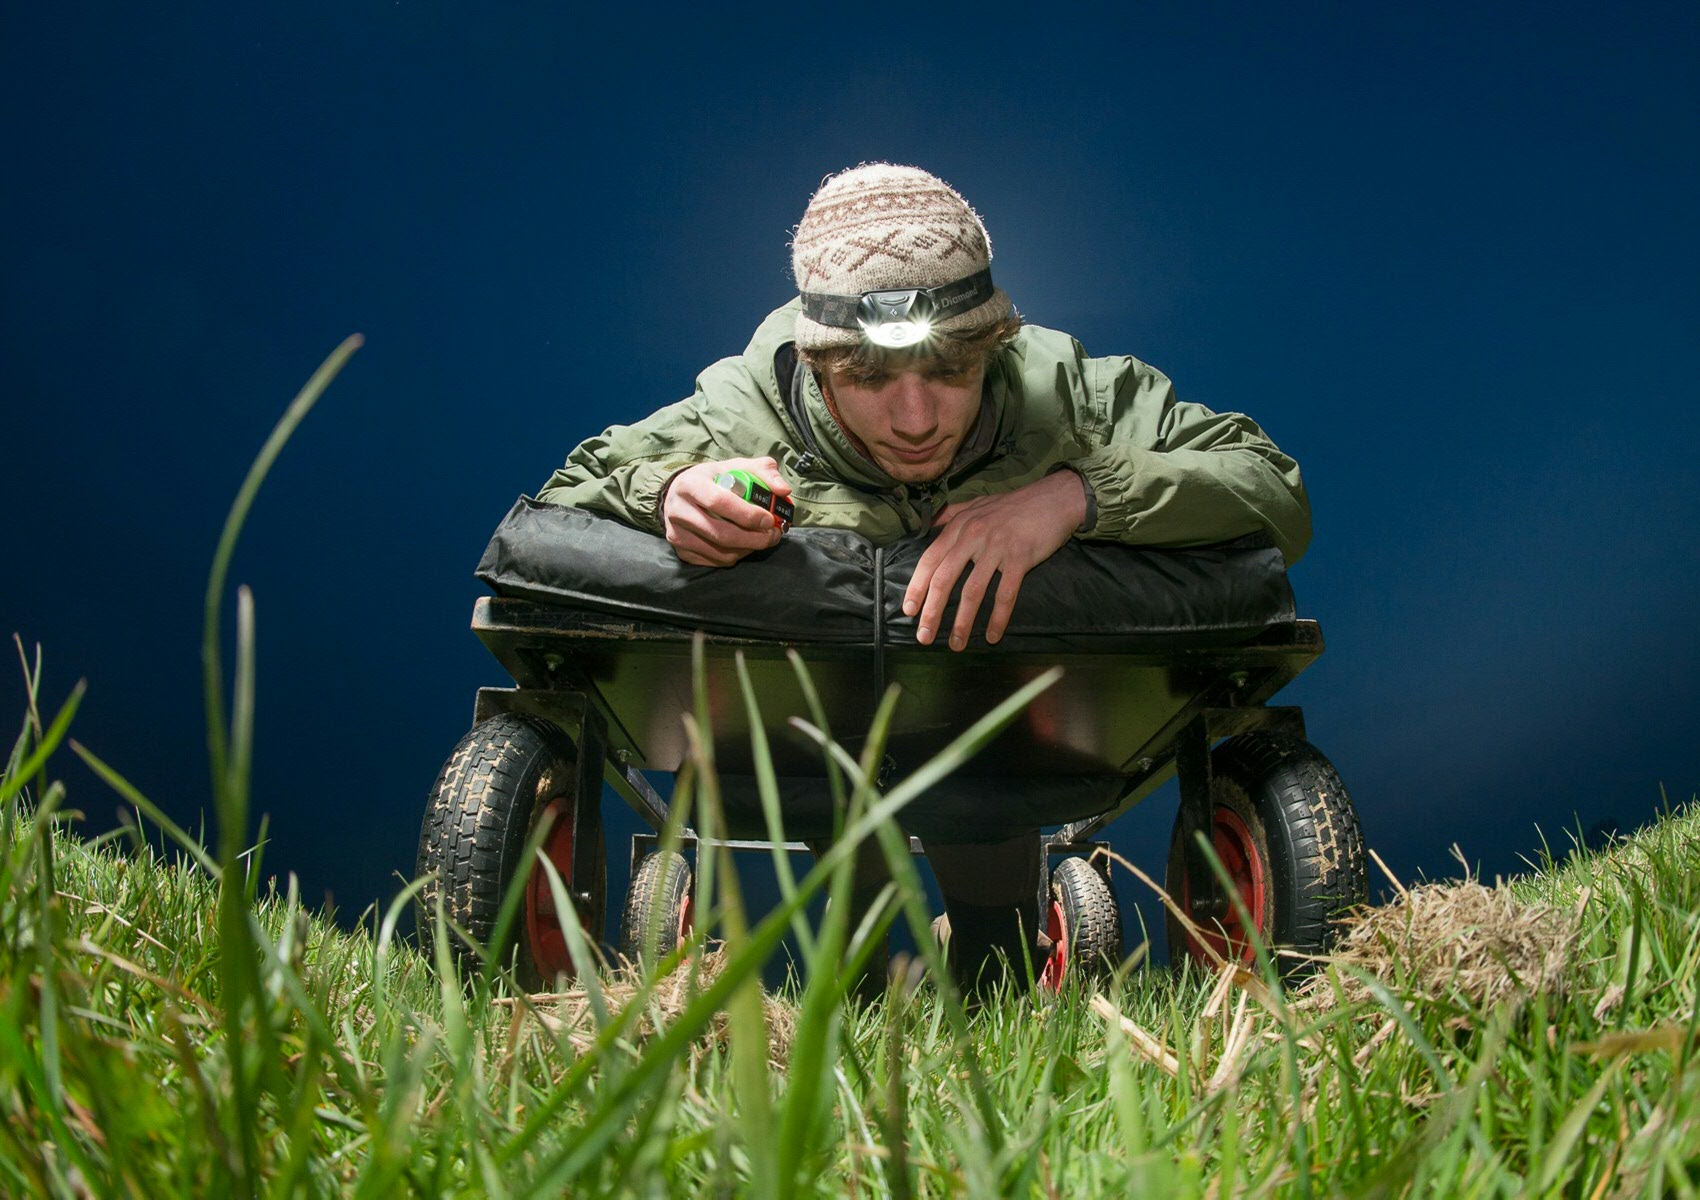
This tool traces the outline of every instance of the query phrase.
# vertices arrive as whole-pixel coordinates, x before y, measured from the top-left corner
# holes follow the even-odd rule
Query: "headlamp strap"
[[[830,327],[855,329],[889,320],[928,319],[936,324],[972,310],[993,297],[995,291],[989,267],[957,281],[929,288],[880,290],[849,296],[801,292],[803,314],[816,323]]]

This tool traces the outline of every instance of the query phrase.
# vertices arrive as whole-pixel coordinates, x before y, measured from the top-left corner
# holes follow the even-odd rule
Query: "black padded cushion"
[[[732,569],[686,566],[665,540],[604,515],[520,497],[494,533],[475,574],[498,594],[712,633],[804,644],[882,644],[896,639],[913,646],[915,620],[901,615],[902,594],[928,540],[918,535],[880,548],[855,532],[795,526],[772,551],[751,555]],[[1282,555],[1260,535],[1214,546],[1173,551],[1072,540],[1024,579],[1004,642],[1013,649],[1110,650],[1239,640],[1296,615]],[[982,604],[973,639],[982,643],[990,602]]]

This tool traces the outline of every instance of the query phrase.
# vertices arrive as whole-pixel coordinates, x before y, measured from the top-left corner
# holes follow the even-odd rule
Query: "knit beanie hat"
[[[799,292],[846,296],[881,290],[937,287],[961,281],[989,268],[991,249],[983,223],[961,195],[940,179],[918,168],[873,162],[828,178],[813,196],[792,241],[792,270]],[[994,287],[991,297],[972,309],[933,323],[936,332],[955,332],[978,328],[1008,316],[1012,308],[1006,293]],[[822,324],[799,313],[796,324],[796,344],[804,350],[858,345],[861,330]]]

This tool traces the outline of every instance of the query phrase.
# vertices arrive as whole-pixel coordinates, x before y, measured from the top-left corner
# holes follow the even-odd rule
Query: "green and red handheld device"
[[[748,471],[739,469],[721,472],[714,477],[715,484],[732,492],[741,498],[767,511],[781,530],[787,530],[792,524],[795,508],[792,502],[778,497],[756,477]]]

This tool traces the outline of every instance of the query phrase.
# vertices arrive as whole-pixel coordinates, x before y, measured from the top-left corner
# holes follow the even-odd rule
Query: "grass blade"
[[[215,794],[227,779],[227,732],[221,710],[223,690],[219,648],[222,604],[229,567],[243,526],[260,487],[286,443],[349,358],[363,343],[362,335],[354,334],[343,341],[322,363],[287,408],[250,467],[227,515],[210,568],[204,604],[202,655],[209,751]],[[240,844],[242,834],[238,830],[233,839]]]

